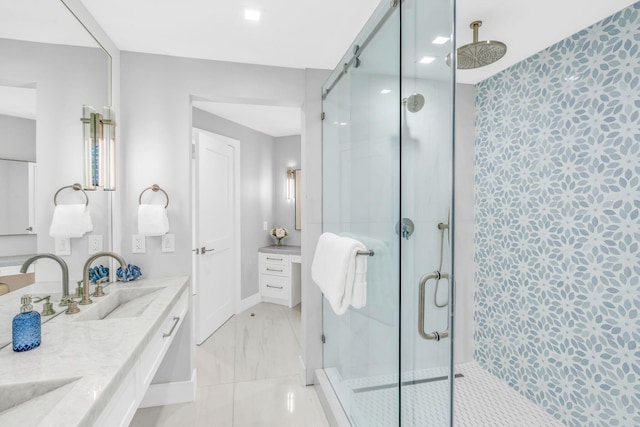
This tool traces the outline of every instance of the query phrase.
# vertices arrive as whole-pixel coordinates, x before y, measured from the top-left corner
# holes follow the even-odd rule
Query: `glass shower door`
[[[432,43],[436,35],[451,36],[449,2],[383,1],[323,89],[323,231],[354,238],[365,244],[375,254],[367,258],[367,304],[359,309],[351,307],[343,314],[337,315],[325,299],[323,305],[324,369],[351,425],[365,427],[426,426],[448,426],[451,420],[451,349],[449,331],[451,252],[450,238],[452,123],[452,73],[445,63],[446,54],[451,48],[451,40],[438,45]]]
[[[323,231],[354,238],[365,244],[375,254],[367,257],[367,288],[366,305],[359,309],[351,307],[343,315],[336,315],[325,299],[323,304],[324,356],[325,371],[352,425],[366,427],[387,427],[399,425],[399,388],[398,377],[399,355],[399,239],[394,227],[398,220],[400,208],[399,121],[399,12],[397,8],[390,9],[388,3],[380,7],[342,62],[348,64],[336,70],[324,88],[323,153]]]
[[[451,378],[452,364],[451,310],[452,292],[452,164],[453,142],[453,72],[445,60],[452,49],[452,5],[447,1],[404,1],[401,7],[401,91],[402,97],[401,120],[401,212],[404,230],[401,246],[400,272],[401,276],[401,362],[401,426],[448,426],[452,421],[452,382]]]

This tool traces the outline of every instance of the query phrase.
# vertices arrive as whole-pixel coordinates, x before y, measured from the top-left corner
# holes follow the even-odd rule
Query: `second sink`
[[[119,289],[102,298],[94,300],[94,305],[86,309],[81,309],[81,312],[75,317],[74,321],[83,321],[122,318],[138,317],[153,301],[158,296],[158,292],[164,288],[157,287],[151,287],[149,288],[141,288]]]

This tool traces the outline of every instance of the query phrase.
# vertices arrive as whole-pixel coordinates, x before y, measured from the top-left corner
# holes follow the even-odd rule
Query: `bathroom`
[[[320,42],[319,50],[334,50],[331,65],[295,65],[229,55],[229,45],[219,47],[221,56],[202,60],[194,51],[173,52],[170,25],[154,40],[153,25],[136,33],[142,44],[128,47],[122,34],[147,18],[148,10],[123,4],[115,21],[108,5],[92,1],[67,0],[50,17],[72,12],[92,34],[79,26],[45,35],[52,53],[32,51],[20,23],[0,37],[26,41],[10,51],[27,57],[31,66],[3,65],[2,85],[36,92],[35,153],[4,154],[0,157],[36,161],[31,227],[38,234],[0,237],[0,256],[71,252],[61,256],[68,265],[73,290],[94,243],[142,269],[143,280],[181,278],[174,291],[183,293],[196,282],[194,249],[211,248],[195,237],[195,168],[191,144],[200,131],[240,141],[234,235],[239,237],[232,269],[240,279],[232,298],[235,313],[261,313],[258,249],[274,244],[269,228],[284,225],[290,233],[283,244],[300,246],[300,353],[294,371],[303,394],[324,410],[317,425],[451,425],[538,425],[508,418],[512,402],[524,400],[540,412],[565,425],[639,425],[640,391],[635,377],[639,374],[638,265],[636,203],[638,68],[638,5],[626,0],[585,7],[581,1],[549,6],[558,10],[546,17],[540,5],[456,2],[456,46],[472,42],[471,22],[480,19],[479,39],[505,42],[508,55],[489,66],[457,72],[455,105],[452,73],[444,61],[452,41],[445,42],[432,65],[439,76],[422,78],[421,49],[437,36],[452,35],[452,2],[405,1],[375,30],[389,2],[365,1],[341,16],[313,9],[317,15],[352,29],[342,42]],[[97,242],[87,234],[60,247],[48,234],[57,190],[84,180],[82,108],[85,104],[114,107],[116,127],[115,191],[86,191]],[[368,307],[335,316],[310,277],[316,243],[322,231],[367,236],[386,243],[368,259],[372,292],[383,276],[402,277],[393,290],[370,296]],[[145,377],[135,394],[127,422],[154,407],[136,411],[150,383],[175,383],[184,399],[197,399],[193,370],[200,369],[196,344],[198,301],[193,297],[153,380]],[[203,104],[240,104],[298,111],[299,143],[267,135],[247,144],[246,127],[206,110]],[[451,370],[474,361],[492,375],[476,391],[496,379],[516,393],[514,398],[494,399],[503,412],[488,422],[473,392],[474,369],[453,380]],[[148,203],[166,204],[172,238],[146,237],[143,254],[135,244],[140,193],[155,183],[163,190],[142,193]],[[435,269],[456,278],[455,295],[447,280],[439,280],[438,296],[428,294],[424,333],[449,331],[451,335],[425,341],[416,330],[420,279]],[[307,425],[286,401],[278,420],[241,424],[231,402],[214,425]],[[4,370],[0,375],[0,396],[15,394],[21,384],[38,382],[36,373],[17,380]],[[60,266],[42,259],[37,262],[37,282],[54,282],[59,293]],[[301,197],[286,197],[289,168],[301,169]],[[51,342],[43,341],[41,348],[20,354],[4,348],[4,356],[34,361]],[[90,376],[79,374],[50,393],[71,393]],[[62,397],[47,413],[54,419],[74,404]],[[76,203],[83,198],[71,188],[59,194],[60,203]],[[437,392],[437,406],[424,405],[419,389]],[[188,6],[172,11],[175,19],[190,22]],[[62,324],[58,315],[43,330],[43,337]],[[346,74],[326,93],[343,66],[353,60]],[[235,32],[253,34],[257,27],[253,22]],[[573,71],[573,62],[590,68],[592,74]],[[295,207],[302,207],[299,231],[295,225]],[[168,295],[171,282],[157,294],[156,302]],[[279,153],[278,143],[300,146]],[[97,261],[116,269],[118,265],[106,258]],[[6,326],[19,308],[6,313]],[[377,87],[379,98],[363,91]],[[402,150],[388,143],[401,138]],[[429,293],[436,280],[425,278]],[[544,17],[535,22],[514,17]],[[444,306],[431,310],[431,299]],[[5,17],[13,8],[4,2]],[[440,373],[417,376],[431,369]]]

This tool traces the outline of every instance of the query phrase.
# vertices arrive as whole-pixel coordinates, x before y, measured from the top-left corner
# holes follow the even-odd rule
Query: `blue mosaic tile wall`
[[[475,360],[569,426],[640,426],[640,2],[566,39],[477,85],[475,207]]]

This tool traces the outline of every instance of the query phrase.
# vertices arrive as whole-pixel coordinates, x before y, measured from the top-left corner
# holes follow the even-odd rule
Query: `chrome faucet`
[[[93,262],[98,258],[107,256],[113,258],[119,262],[124,270],[127,266],[126,261],[119,255],[113,252],[98,252],[88,258],[84,265],[83,270],[83,295],[82,299],[78,304],[85,305],[90,304],[93,302],[90,298],[89,293],[89,270]]]
[[[61,258],[53,254],[49,253],[44,253],[42,254],[37,254],[31,257],[25,261],[21,267],[20,272],[22,273],[26,273],[30,265],[35,261],[39,259],[46,258],[51,259],[55,261],[60,265],[62,272],[62,295],[59,306],[65,306],[68,304],[69,290],[69,280],[68,267],[65,261]]]

